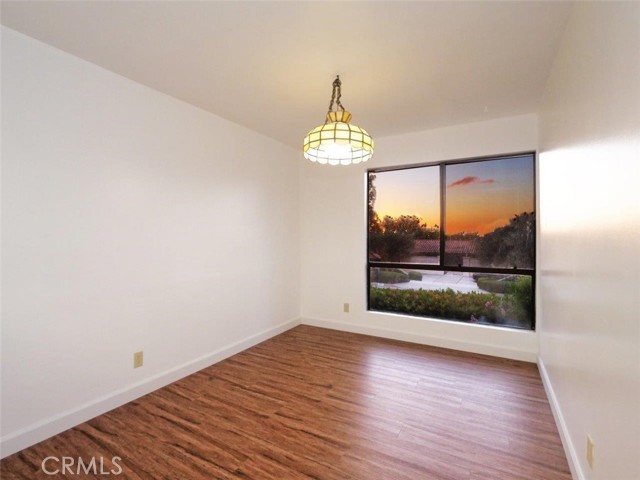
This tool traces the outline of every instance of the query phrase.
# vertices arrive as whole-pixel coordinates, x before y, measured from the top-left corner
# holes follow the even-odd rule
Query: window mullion
[[[445,260],[445,241],[446,201],[446,166],[442,163],[439,167],[440,181],[440,223],[439,246],[439,266],[444,268]]]

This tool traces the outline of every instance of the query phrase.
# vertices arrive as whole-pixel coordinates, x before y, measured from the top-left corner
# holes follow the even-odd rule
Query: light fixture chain
[[[333,108],[334,102],[343,112],[345,109],[341,103],[341,82],[338,74],[333,83],[333,89],[328,111],[331,112]]]

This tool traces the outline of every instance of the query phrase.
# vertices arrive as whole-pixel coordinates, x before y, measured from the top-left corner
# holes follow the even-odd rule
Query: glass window
[[[379,311],[514,328],[535,329],[534,297],[535,269],[535,159],[534,153],[483,159],[449,162],[391,170],[373,170],[368,173],[368,225],[369,309]]]
[[[460,272],[374,267],[370,269],[370,309],[372,310],[454,320],[472,323],[528,329],[532,328],[534,318],[532,277],[527,275],[487,274]]]
[[[534,268],[535,217],[534,212],[534,164],[532,156],[447,165],[446,170],[445,265],[481,267]]]
[[[373,261],[430,264],[439,264],[440,211],[439,174],[439,167],[424,167],[399,170],[370,173],[368,178],[369,190],[369,259]]]

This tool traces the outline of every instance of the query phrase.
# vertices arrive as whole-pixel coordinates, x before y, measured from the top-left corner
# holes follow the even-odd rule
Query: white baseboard
[[[529,362],[535,363],[537,359],[537,351],[521,350],[498,345],[471,342],[441,337],[424,335],[371,326],[328,320],[309,318],[301,318],[301,324],[373,336],[450,349]]]
[[[576,449],[572,441],[563,415],[545,366],[542,359],[538,356],[538,367],[542,380],[561,439],[573,479],[576,480],[586,480],[580,464]]]
[[[109,394],[13,433],[5,436],[0,441],[0,458],[4,458],[23,449],[28,447],[134,400],[227,358],[296,326],[300,324],[301,320],[297,319],[280,324],[193,360],[153,376],[135,384]]]

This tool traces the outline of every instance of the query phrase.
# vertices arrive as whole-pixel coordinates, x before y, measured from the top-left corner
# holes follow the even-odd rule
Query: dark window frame
[[[366,249],[367,311],[382,313],[394,313],[372,309],[370,300],[371,282],[371,268],[396,268],[414,270],[428,270],[435,271],[525,275],[531,277],[532,283],[533,316],[530,330],[525,331],[536,331],[536,303],[537,243],[538,208],[537,193],[537,151],[526,151],[510,154],[490,155],[486,156],[421,163],[415,164],[367,169],[366,174],[366,189],[367,195],[366,202]],[[446,166],[451,165],[484,162],[509,159],[515,157],[532,157],[533,165],[533,200],[536,228],[534,232],[533,257],[533,268],[507,268],[456,266],[445,266],[446,220]],[[414,169],[439,166],[440,186],[440,211],[439,264],[433,264],[371,261],[369,251],[370,242],[368,196],[370,185],[370,175],[385,172]],[[402,313],[400,315],[413,316],[419,318],[430,318],[417,315]],[[462,323],[458,320],[437,318],[441,320]],[[496,327],[508,329],[512,327],[496,325]]]

